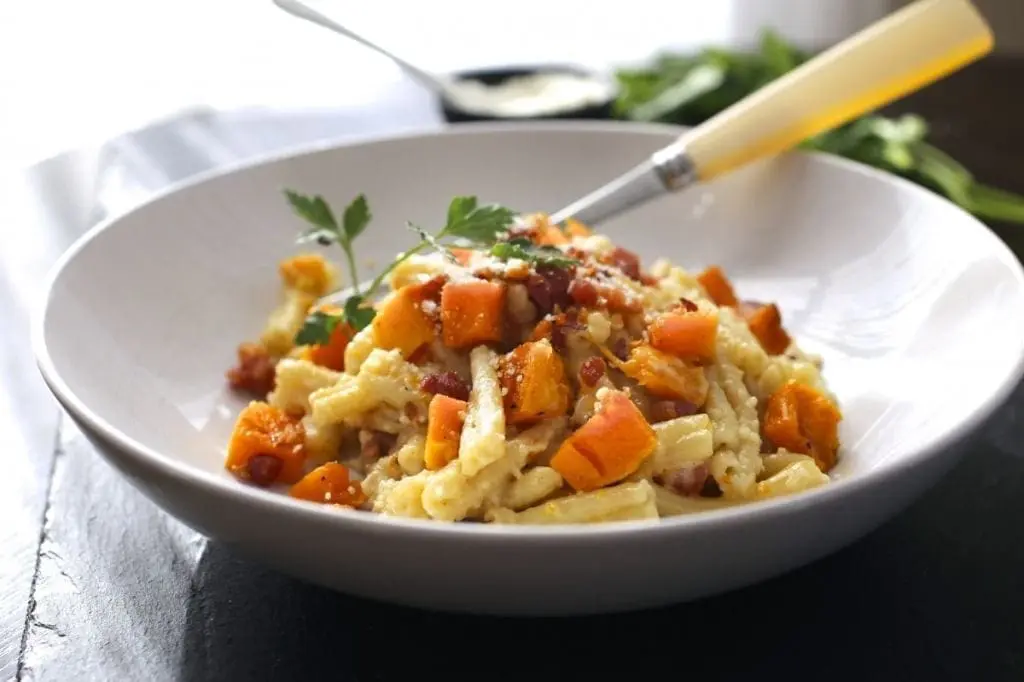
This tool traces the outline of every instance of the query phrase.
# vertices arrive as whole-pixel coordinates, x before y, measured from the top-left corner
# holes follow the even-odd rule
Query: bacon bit
[[[426,301],[440,302],[441,294],[443,287],[449,280],[448,275],[440,274],[433,277],[421,283],[409,285],[410,295],[416,300],[421,302]]]
[[[565,268],[539,267],[536,273],[527,278],[526,285],[531,300],[542,315],[550,313],[557,307],[563,309],[567,308],[570,302],[568,291],[572,279],[572,272]]]
[[[359,431],[358,437],[360,445],[360,456],[363,463],[367,465],[371,464],[390,451],[396,441],[396,436],[384,432],[365,429]]]
[[[554,307],[551,298],[550,287],[546,279],[538,274],[531,274],[527,279],[525,284],[530,299],[537,309],[540,314],[544,315],[550,313]]]
[[[628,277],[635,280],[640,280],[641,271],[640,268],[640,259],[636,254],[620,247],[616,247],[607,258],[605,261],[618,268]]]
[[[655,286],[659,280],[655,277],[645,272],[641,272],[639,280],[643,285],[648,286]]]
[[[564,352],[567,346],[567,338],[570,332],[584,330],[585,326],[575,319],[569,319],[566,315],[562,314],[553,322],[550,337],[551,342],[556,351]]]
[[[692,415],[697,412],[698,406],[689,401],[677,400],[660,400],[651,404],[650,409],[650,419],[652,423],[658,423],[668,421],[680,417]]]
[[[278,457],[268,454],[259,454],[251,457],[246,464],[246,468],[249,480],[254,484],[261,487],[267,487],[275,481],[281,472],[283,465],[283,461]]]
[[[711,498],[719,498],[724,494],[714,477],[709,475],[706,479],[703,487],[700,493],[700,497]]]
[[[573,246],[569,246],[566,251],[567,256],[582,263],[588,262],[591,258],[591,254],[584,250]]]
[[[586,327],[574,316],[564,313],[560,313],[556,315],[545,317],[534,328],[527,341],[536,341],[547,339],[551,341],[553,347],[560,352],[565,350],[566,344],[566,337],[569,332],[582,330]]]
[[[592,307],[597,305],[599,298],[598,291],[595,285],[589,280],[577,278],[572,281],[568,287],[567,292],[571,299],[577,304],[584,307]]]
[[[261,345],[254,343],[243,343],[237,348],[238,365],[227,372],[226,376],[230,385],[234,389],[248,393],[258,398],[264,398],[273,390],[275,382],[275,362],[266,349]]]
[[[623,289],[617,285],[603,282],[596,282],[594,285],[598,293],[598,300],[597,305],[607,308],[610,312],[629,313],[641,312],[643,308],[641,300],[630,295]]]
[[[458,400],[469,401],[470,387],[453,370],[439,373],[430,374],[423,378],[420,385],[420,390],[430,394],[441,394]]]
[[[423,344],[409,355],[408,360],[409,363],[419,366],[429,361],[432,356],[432,352],[429,344]]]
[[[683,309],[688,312],[697,312],[699,309],[696,303],[684,297],[679,299],[679,306]]]
[[[528,341],[538,341],[545,338],[551,339],[554,324],[552,319],[546,317],[538,322],[529,336]]]
[[[582,385],[592,389],[604,375],[606,371],[607,366],[603,358],[596,356],[592,356],[584,361],[581,365],[579,371],[579,380]]]
[[[613,342],[611,347],[612,353],[619,359],[625,361],[629,358],[629,341],[625,336],[621,336]]]
[[[409,422],[414,424],[423,423],[426,421],[426,414],[420,410],[414,402],[408,402],[403,409],[403,415]]]
[[[551,330],[550,339],[553,347],[559,352],[564,352],[567,347],[567,331],[565,325],[554,325]]]
[[[680,495],[695,497],[701,494],[709,477],[709,468],[704,462],[698,464],[665,472],[659,476],[661,485]]]

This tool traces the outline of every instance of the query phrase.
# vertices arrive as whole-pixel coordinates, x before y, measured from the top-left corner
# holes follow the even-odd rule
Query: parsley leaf
[[[320,311],[316,311],[307,316],[302,327],[295,338],[295,344],[300,345],[323,345],[328,343],[334,330],[343,320],[344,315],[340,313],[328,313]]]
[[[477,206],[476,197],[455,197],[449,208],[448,223],[440,232],[438,236],[448,236],[464,239],[475,244],[489,246],[494,244],[501,235],[508,232],[516,217],[516,212],[496,204]]]
[[[312,225],[300,237],[299,241],[315,240],[324,245],[336,243],[344,250],[353,284],[354,295],[348,297],[341,312],[317,311],[309,314],[295,339],[296,345],[322,345],[327,343],[338,324],[345,323],[357,332],[371,324],[376,314],[370,303],[386,277],[395,267],[415,254],[430,248],[436,249],[452,261],[457,260],[442,240],[449,238],[467,241],[478,246],[492,247],[506,234],[516,218],[516,212],[495,204],[480,206],[475,196],[457,196],[449,204],[446,225],[434,235],[409,222],[408,227],[420,236],[420,242],[405,251],[378,273],[370,284],[361,291],[357,273],[353,242],[369,225],[372,214],[365,196],[361,193],[345,208],[340,226],[328,204],[320,195],[309,196],[285,189],[285,194],[294,212]],[[529,245],[531,249],[526,259],[539,264],[555,265],[574,263],[558,251]],[[515,248],[525,248],[519,243]]]
[[[369,325],[373,320],[376,314],[374,309],[366,304],[366,300],[363,296],[357,295],[353,295],[347,299],[344,305],[344,316],[349,325],[356,331],[360,331]]]
[[[284,192],[294,212],[313,226],[301,235],[300,241],[315,241],[325,246],[342,240],[343,236],[339,231],[338,225],[331,209],[324,199],[318,195],[312,197],[300,194],[287,188]]]
[[[455,196],[450,203],[447,216],[447,225],[453,225],[464,219],[467,215],[477,208],[477,198],[474,196]]]
[[[344,234],[349,243],[362,233],[372,219],[372,215],[369,208],[368,203],[364,195],[360,194],[347,206],[343,215],[343,222]]]
[[[514,239],[506,242],[500,242],[494,245],[491,250],[491,255],[502,260],[517,259],[538,265],[554,267],[566,268],[578,263],[575,259],[569,257],[555,247],[549,246],[538,246],[525,239]]]
[[[302,242],[314,240],[325,247],[335,242],[341,246],[345,254],[354,290],[359,294],[359,281],[353,244],[354,239],[366,229],[372,217],[365,195],[360,194],[347,206],[343,214],[343,225],[339,226],[331,208],[321,196],[307,196],[285,188],[284,192],[295,213],[314,226],[302,234],[298,241]]]

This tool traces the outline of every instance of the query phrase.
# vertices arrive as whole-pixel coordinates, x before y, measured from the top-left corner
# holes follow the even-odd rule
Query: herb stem
[[[414,255],[424,250],[429,244],[426,242],[421,242],[400,254],[396,259],[385,268],[372,280],[365,293],[366,298],[371,298],[383,282],[386,276],[392,272],[396,267],[407,260]]]
[[[356,261],[351,244],[347,240],[341,244],[345,253],[348,266],[353,285],[353,291],[355,295],[359,295],[360,280],[358,276]]]

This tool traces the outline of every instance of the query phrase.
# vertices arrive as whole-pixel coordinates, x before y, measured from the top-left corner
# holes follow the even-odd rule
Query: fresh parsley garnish
[[[341,236],[336,220],[330,207],[322,197],[318,196],[312,197],[300,194],[291,190],[284,190],[285,194],[294,212],[309,223],[311,227],[301,234],[300,241],[315,241],[326,246],[340,240]]]
[[[360,330],[369,325],[372,321],[375,315],[374,309],[369,305],[364,297],[360,295],[353,295],[346,300],[343,310],[343,314],[346,320],[353,329]]]
[[[322,245],[339,244],[345,253],[354,290],[358,294],[359,283],[353,241],[366,229],[372,217],[365,195],[360,194],[346,207],[340,227],[328,203],[319,195],[310,197],[291,190],[285,190],[285,194],[295,213],[312,225],[299,238],[299,242],[315,241]]]
[[[368,203],[364,195],[360,194],[347,206],[343,216],[343,225],[344,233],[349,243],[362,233],[368,225],[372,218]]]
[[[421,227],[409,222],[406,227],[419,236],[423,245],[434,249],[440,253],[451,262],[457,263],[457,260],[449,249],[444,245],[439,242],[435,236],[431,234]]]
[[[308,315],[303,325],[297,334],[295,340],[296,345],[322,345],[327,344],[336,328],[343,320],[343,314],[316,311]]]
[[[647,67],[622,69],[615,73],[621,89],[614,107],[619,118],[696,126],[805,63],[812,55],[789,43],[769,29],[762,34],[759,49],[735,51],[712,47],[693,53],[663,53]],[[907,179],[944,196],[980,218],[1024,224],[1024,196],[980,184],[964,166],[929,142],[927,122],[917,116],[888,117],[877,114],[869,114],[803,142],[803,147],[847,158]]]
[[[300,242],[315,241],[323,245],[339,244],[345,252],[353,285],[353,294],[347,298],[341,312],[316,311],[310,314],[295,339],[297,345],[326,344],[338,324],[344,322],[357,332],[372,324],[375,313],[370,303],[388,274],[408,258],[429,248],[435,248],[454,261],[447,239],[481,248],[492,248],[507,234],[517,215],[515,211],[496,204],[479,205],[476,196],[456,196],[449,204],[445,226],[433,234],[411,223],[408,227],[419,235],[421,241],[402,253],[392,262],[380,271],[364,291],[360,291],[353,242],[369,225],[372,215],[366,197],[360,193],[345,209],[340,226],[328,203],[320,196],[307,196],[291,190],[285,190],[285,195],[294,212],[312,225],[298,237]]]
[[[516,216],[515,212],[505,207],[494,204],[478,206],[476,197],[459,196],[453,199],[449,207],[447,224],[436,236],[458,238],[479,246],[491,246],[502,236],[507,233]]]
[[[568,256],[554,246],[539,246],[526,239],[517,238],[512,240],[496,243],[491,249],[491,255],[502,260],[519,259],[536,265],[563,268],[569,267],[578,263],[578,261]]]

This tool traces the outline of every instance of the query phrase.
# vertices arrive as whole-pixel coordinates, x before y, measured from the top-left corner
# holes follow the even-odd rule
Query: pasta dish
[[[361,194],[338,217],[321,197],[285,192],[294,211],[309,224],[299,243],[313,246],[279,263],[282,295],[257,340],[238,346],[238,364],[227,373],[231,387],[249,397],[228,442],[225,468],[245,484],[282,489],[295,498],[398,517],[511,524],[589,523],[667,517],[794,494],[827,483],[839,453],[840,408],[822,378],[820,358],[803,353],[786,332],[777,305],[739,299],[723,269],[712,266],[695,275],[663,259],[644,269],[638,256],[577,222],[555,225],[544,214],[524,215],[465,196],[451,201],[444,227],[432,232],[410,224],[414,244],[367,283],[358,283],[354,246],[372,219],[367,201]],[[340,247],[344,269],[314,245]],[[337,295],[343,269],[354,283],[344,296]]]

